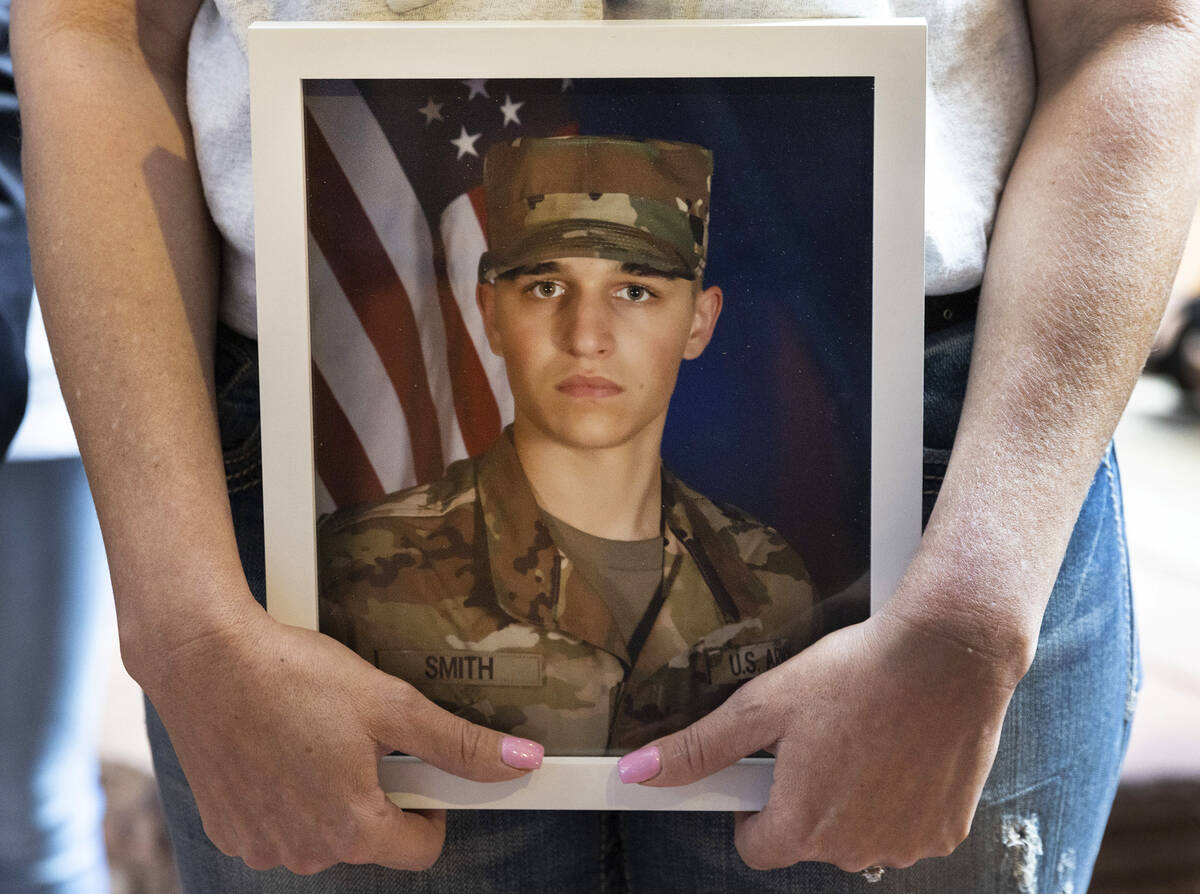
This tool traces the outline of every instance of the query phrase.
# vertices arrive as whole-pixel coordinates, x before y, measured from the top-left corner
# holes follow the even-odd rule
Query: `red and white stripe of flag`
[[[476,265],[485,245],[478,195],[463,195],[450,203],[434,226],[427,220],[409,180],[365,102],[358,95],[306,97],[308,179],[323,186],[323,200],[310,209],[309,267],[319,514],[440,477],[447,464],[485,449],[512,418],[512,402],[502,361],[489,352],[475,300]]]

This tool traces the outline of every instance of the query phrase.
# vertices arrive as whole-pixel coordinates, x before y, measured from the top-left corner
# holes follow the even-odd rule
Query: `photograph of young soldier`
[[[319,522],[320,628],[384,670],[405,679],[433,702],[478,723],[540,743],[552,754],[623,753],[690,724],[722,703],[739,685],[802,649],[821,635],[816,595],[803,561],[776,531],[735,509],[716,505],[672,475],[660,458],[663,430],[681,362],[699,356],[711,339],[723,302],[721,288],[703,284],[713,158],[708,149],[688,143],[589,136],[521,139],[492,146],[484,163],[487,250],[480,260],[477,296],[490,348],[504,360],[516,410],[513,422],[484,454],[452,464],[441,480],[328,514]]]

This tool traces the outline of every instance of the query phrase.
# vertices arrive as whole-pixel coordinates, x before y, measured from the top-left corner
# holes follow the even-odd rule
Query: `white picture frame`
[[[316,504],[302,83],[309,79],[506,78],[868,77],[874,80],[870,458],[870,603],[874,612],[895,588],[920,539],[923,312],[925,31],[923,19],[777,21],[656,21],[444,23],[263,23],[249,29],[267,593],[267,610],[284,623],[317,630]],[[454,777],[412,758],[387,757],[381,762],[381,781],[392,800],[403,807],[571,809],[757,810],[765,803],[774,760],[753,757],[693,785],[672,789],[620,784],[613,757],[547,757],[541,769],[511,783],[474,783]]]

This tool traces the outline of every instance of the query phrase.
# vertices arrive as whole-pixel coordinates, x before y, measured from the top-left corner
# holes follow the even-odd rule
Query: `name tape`
[[[783,639],[773,641],[709,650],[706,655],[710,685],[717,685],[739,683],[774,667],[789,657],[786,649],[787,641]]]
[[[377,667],[416,685],[419,681],[461,683],[472,685],[534,687],[542,686],[542,656],[534,653],[449,651],[439,652],[396,650],[377,650]]]

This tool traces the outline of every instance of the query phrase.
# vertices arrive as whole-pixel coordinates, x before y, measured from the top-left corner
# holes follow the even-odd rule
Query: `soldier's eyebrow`
[[[503,274],[499,278],[515,278],[523,276],[535,276],[561,272],[561,266],[555,261],[545,261],[537,264],[517,267]]]
[[[683,277],[679,271],[668,271],[635,262],[624,262],[621,267],[621,272],[630,275],[651,278],[658,278],[670,280],[682,278],[691,279],[691,277]]]

